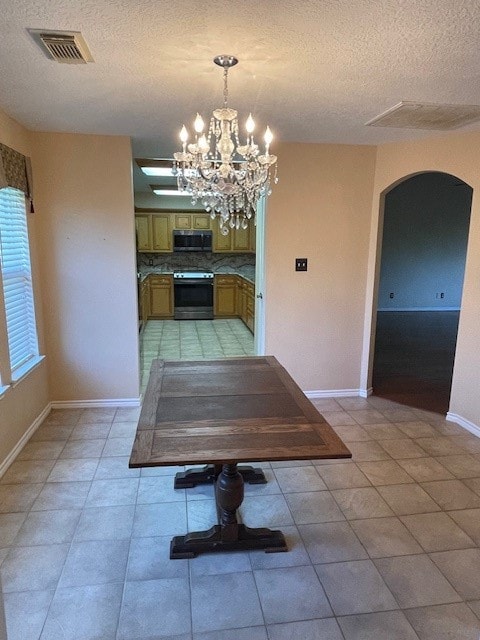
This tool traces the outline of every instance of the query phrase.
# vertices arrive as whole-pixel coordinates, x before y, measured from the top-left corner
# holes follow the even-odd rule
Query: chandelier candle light
[[[224,88],[224,104],[222,108],[215,109],[209,125],[208,134],[204,133],[205,126],[203,118],[197,113],[194,123],[195,141],[187,145],[189,134],[185,126],[181,128],[180,137],[183,151],[174,153],[174,161],[172,173],[177,177],[178,189],[190,193],[194,206],[199,200],[213,219],[218,215],[221,234],[227,235],[230,229],[247,229],[249,219],[254,219],[259,198],[270,194],[270,170],[278,158],[268,152],[273,138],[272,133],[268,125],[264,135],[265,151],[262,155],[253,135],[255,124],[251,114],[247,118],[245,126],[247,134],[245,145],[240,144],[237,111],[228,107],[228,70],[238,63],[238,59],[230,55],[220,55],[214,58],[215,63],[223,68]],[[275,168],[274,183],[278,181]]]

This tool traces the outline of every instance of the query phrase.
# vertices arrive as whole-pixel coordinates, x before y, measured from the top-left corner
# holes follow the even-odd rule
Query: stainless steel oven
[[[195,319],[213,319],[213,273],[201,271],[186,271],[182,272],[174,272],[174,320]]]

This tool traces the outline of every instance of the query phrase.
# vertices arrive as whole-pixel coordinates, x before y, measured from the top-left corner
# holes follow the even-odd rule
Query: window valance
[[[13,149],[5,145],[0,143],[0,189],[6,187],[10,187],[18,189],[23,192],[30,201],[31,205],[31,209],[33,212],[33,200],[30,159]]]

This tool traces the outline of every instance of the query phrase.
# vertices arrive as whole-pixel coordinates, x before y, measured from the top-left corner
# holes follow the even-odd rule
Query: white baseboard
[[[460,311],[460,307],[397,307],[399,308],[391,307],[386,308],[378,308],[377,311],[380,312],[422,312],[426,311],[430,312],[435,311],[441,312],[442,311]]]
[[[14,461],[27,442],[49,414],[51,410],[51,406],[50,402],[33,422],[6,458],[0,464],[0,479],[4,474],[8,468]]]
[[[373,387],[370,387],[366,389],[359,389],[359,393],[358,395],[363,398],[367,398],[370,397],[373,393]]]
[[[324,390],[304,391],[305,395],[310,399],[328,398],[339,397],[356,397],[362,394],[360,389],[341,389],[339,390]]]
[[[50,408],[57,409],[95,408],[101,408],[120,407],[124,408],[133,407],[139,407],[141,403],[141,396],[136,398],[105,399],[104,399],[73,401],[53,401]]]
[[[457,414],[450,412],[448,412],[446,416],[446,420],[456,423],[471,433],[480,438],[480,427],[477,425]]]

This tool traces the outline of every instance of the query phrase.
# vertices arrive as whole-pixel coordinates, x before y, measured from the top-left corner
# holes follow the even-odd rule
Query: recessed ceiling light
[[[148,176],[165,177],[172,177],[172,168],[153,167],[147,166],[142,166],[141,169],[144,174]]]
[[[181,192],[176,190],[160,189],[154,189],[154,191],[155,195],[172,196],[192,197],[190,196],[192,195],[186,192]]]
[[[134,160],[143,173],[148,176],[169,177],[173,178],[172,169],[173,161],[166,159],[154,159],[138,158]]]

